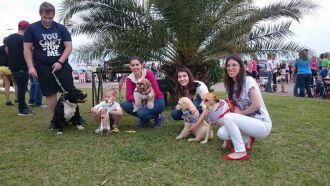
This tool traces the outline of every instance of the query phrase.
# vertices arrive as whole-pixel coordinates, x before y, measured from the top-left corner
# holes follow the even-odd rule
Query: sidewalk
[[[288,93],[282,93],[281,90],[281,85],[279,82],[277,85],[278,91],[276,92],[268,93],[270,92],[265,92],[264,89],[261,90],[262,94],[271,95],[289,96],[293,96],[293,91],[294,85],[293,81],[289,81],[288,84],[284,84],[285,86],[285,91]],[[223,83],[219,83],[217,84],[212,86],[211,88],[215,90],[216,91],[222,91],[224,92],[225,90],[224,85]]]

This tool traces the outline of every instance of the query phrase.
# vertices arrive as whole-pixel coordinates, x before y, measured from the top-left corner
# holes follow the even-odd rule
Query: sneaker
[[[13,106],[14,104],[10,101],[9,101],[4,104],[8,106]]]
[[[84,130],[84,127],[81,125],[76,125],[77,129],[80,130]]]
[[[29,110],[23,110],[23,111],[18,113],[18,116],[27,116],[34,115],[32,114],[34,113]]]
[[[54,124],[53,120],[51,120],[49,126],[48,125],[48,130],[55,130],[56,129],[55,122]]]
[[[162,127],[164,122],[164,118],[163,114],[159,114],[158,118],[155,118],[155,128],[161,128]]]
[[[144,123],[140,120],[138,124],[134,126],[136,127],[134,128],[140,129],[145,128],[145,123]]]
[[[34,106],[34,105],[31,107],[42,108],[48,108],[48,106],[46,105]]]

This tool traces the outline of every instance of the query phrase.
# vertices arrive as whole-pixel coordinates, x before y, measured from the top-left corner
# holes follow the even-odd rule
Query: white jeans
[[[222,118],[221,122],[225,125],[221,127],[220,127],[217,133],[218,137],[225,140],[232,140],[234,146],[235,152],[246,152],[245,145],[249,140],[250,135],[251,136],[257,138],[263,138],[269,135],[271,131],[272,125],[273,124],[269,121],[263,121],[258,119],[243,115],[235,113],[228,113]]]

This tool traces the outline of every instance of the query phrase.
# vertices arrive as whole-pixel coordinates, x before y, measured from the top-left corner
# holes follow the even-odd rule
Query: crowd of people
[[[328,77],[328,73],[330,69],[330,53],[321,54],[319,59],[314,55],[309,59],[308,49],[304,49],[299,52],[298,57],[295,61],[289,63],[285,61],[280,62],[277,58],[275,54],[268,54],[266,64],[266,74],[264,77],[260,77],[261,71],[260,73],[261,66],[257,58],[254,58],[250,61],[245,61],[245,65],[247,70],[247,74],[255,78],[258,83],[260,87],[264,86],[266,92],[275,92],[279,91],[278,84],[280,84],[280,92],[285,93],[292,91],[294,96],[299,97],[304,97],[306,96],[310,98],[317,97],[324,99],[325,97],[325,87],[323,79]],[[290,82],[288,81],[292,81],[294,85],[291,91],[285,86]]]
[[[39,13],[41,20],[30,24],[26,21],[20,21],[18,25],[18,32],[9,36],[5,41],[5,45],[0,50],[3,57],[0,62],[0,72],[6,89],[5,96],[6,105],[14,105],[10,100],[8,89],[11,80],[17,86],[18,115],[22,116],[33,114],[27,105],[41,106],[41,97],[45,96],[50,117],[54,115],[58,92],[69,91],[75,88],[73,83],[72,68],[68,62],[68,58],[72,50],[72,44],[71,35],[65,26],[54,21],[55,7],[47,2],[40,4]],[[244,62],[239,55],[233,55],[226,58],[224,70],[224,83],[227,100],[234,102],[236,106],[232,113],[227,113],[222,119],[223,126],[219,128],[217,134],[219,138],[230,141],[233,146],[233,151],[223,157],[227,160],[245,160],[249,159],[247,151],[251,149],[256,139],[268,137],[272,128],[272,122],[266,107],[258,84],[260,71],[257,58],[253,58],[250,62]],[[95,122],[99,123],[103,114],[107,112],[114,123],[112,131],[119,131],[120,121],[123,116],[123,111],[137,118],[136,128],[145,128],[150,121],[154,120],[154,128],[161,128],[164,123],[164,113],[165,103],[164,96],[158,85],[156,78],[158,71],[153,63],[151,70],[144,68],[143,60],[137,56],[133,56],[130,60],[129,66],[132,72],[126,79],[126,101],[120,105],[117,101],[118,91],[111,89],[107,89],[104,94],[104,100],[91,109]],[[323,54],[320,64],[315,56],[310,60],[308,56],[308,50],[301,50],[298,58],[293,65],[279,62],[274,54],[269,54],[266,65],[267,76],[268,80],[265,91],[270,92],[276,91],[276,85],[279,78],[282,92],[286,92],[285,85],[292,73],[295,78],[295,95],[304,97],[306,92],[308,97],[312,97],[310,86],[316,84],[321,96],[321,78],[327,76],[330,64],[330,53]],[[175,91],[177,99],[184,97],[189,98],[196,107],[200,115],[197,121],[191,124],[190,130],[196,130],[208,117],[208,111],[200,106],[203,98],[209,91],[204,82],[196,80],[189,68],[183,66],[177,69],[175,77]],[[134,112],[135,93],[137,86],[145,78],[151,83],[151,87],[154,92],[154,99],[153,108],[143,107]],[[174,120],[183,120],[182,111],[173,109],[170,116]],[[25,96],[29,79],[31,80],[29,104],[25,103]],[[52,119],[49,123],[49,129],[56,129]],[[101,133],[100,128],[96,128],[95,133]]]

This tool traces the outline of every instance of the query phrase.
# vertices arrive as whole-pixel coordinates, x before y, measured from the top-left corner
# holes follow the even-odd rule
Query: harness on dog
[[[209,112],[209,115],[208,115],[210,122],[210,124],[215,124],[217,120],[218,119],[224,117],[226,113],[233,112],[233,109],[229,107],[226,111],[222,112],[222,111],[221,107],[222,108],[224,104],[223,102],[220,102],[217,108],[214,112]],[[225,100],[226,103],[230,105],[234,103],[232,100]]]
[[[73,103],[71,103],[67,100],[65,100],[64,97],[62,102],[64,106],[64,117],[66,120],[70,120],[74,115],[76,111],[77,104]]]
[[[199,119],[195,117],[194,114],[197,110],[186,110],[185,112],[184,110],[182,116],[185,117],[185,118],[189,124],[192,124],[197,122],[198,120]]]
[[[59,87],[61,88],[62,92],[62,96],[61,96],[63,101],[62,101],[64,108],[64,117],[66,120],[70,120],[74,115],[76,110],[77,104],[73,103],[71,103],[67,100],[64,98],[64,94],[67,94],[67,91],[64,89],[59,80],[55,74],[56,73],[52,73]]]

